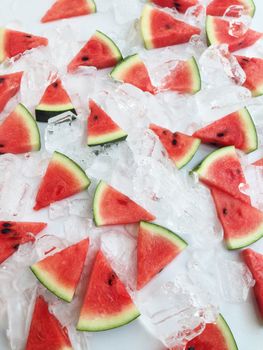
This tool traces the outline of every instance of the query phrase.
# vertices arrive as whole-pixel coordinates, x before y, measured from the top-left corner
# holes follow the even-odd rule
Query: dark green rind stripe
[[[48,111],[36,109],[35,111],[36,119],[39,122],[48,122],[49,119],[65,112],[71,112],[76,115],[77,115],[77,113],[75,109],[67,109],[65,110],[63,109],[59,111]],[[77,118],[72,118],[75,119]]]
[[[92,144],[88,144],[89,148],[90,147],[102,146],[115,143],[119,142],[124,141],[126,140],[128,135],[124,136],[120,138],[113,139],[113,140],[102,143]]]

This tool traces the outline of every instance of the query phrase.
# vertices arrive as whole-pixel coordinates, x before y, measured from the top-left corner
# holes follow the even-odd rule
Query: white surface
[[[97,29],[101,30],[107,33],[117,33],[119,29],[117,25],[113,20],[113,14],[98,13],[92,16],[72,19],[68,21],[64,21],[56,22],[44,25],[40,24],[39,20],[45,11],[54,0],[34,0],[16,1],[13,7],[13,0],[1,0],[0,7],[0,24],[13,26],[19,29],[37,34],[41,34],[45,35],[46,31],[52,28],[64,28],[68,23],[74,29],[77,40],[85,40]],[[235,336],[240,350],[262,350],[263,345],[263,330],[256,316],[255,308],[250,297],[248,302],[240,304],[221,303],[221,311],[227,320]],[[94,335],[91,339],[91,350],[132,350],[160,350],[164,349],[160,342],[152,337],[141,325],[140,320],[137,320],[131,324],[122,328]],[[263,5],[262,1],[256,0],[257,10],[256,15],[253,21],[252,27],[258,30],[263,30],[263,24],[262,20],[263,10]],[[47,213],[43,211],[40,213],[35,213],[32,219],[47,220]],[[263,241],[254,244],[254,248],[259,251],[263,252]],[[1,336],[0,338],[0,350],[7,350],[7,345],[1,344]],[[50,226],[50,230],[57,228],[52,222]],[[110,0],[101,0],[100,3],[106,2]],[[236,253],[229,253],[229,256]],[[1,332],[6,331],[2,328]]]

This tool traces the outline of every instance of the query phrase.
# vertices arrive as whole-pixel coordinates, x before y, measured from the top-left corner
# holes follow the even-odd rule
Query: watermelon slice
[[[35,306],[31,322],[31,324],[25,349],[26,350],[66,350],[73,350],[68,334],[67,329],[62,327],[62,326],[55,316],[49,311],[47,303],[42,296],[38,296],[36,300]]]
[[[140,58],[138,54],[133,55],[129,56],[124,59],[111,71],[110,76],[114,79],[122,82],[131,84],[135,86],[144,91],[147,91],[153,94],[157,92],[156,88],[152,85],[147,68],[143,62]]]
[[[0,111],[1,113],[5,106],[12,97],[16,95],[20,88],[21,79],[22,79],[23,72],[16,72],[18,73],[13,73],[4,75],[0,75]]]
[[[185,349],[188,350],[238,350],[237,344],[231,331],[227,323],[220,313],[215,324],[213,323],[207,324],[204,331],[198,336],[188,342]]]
[[[82,273],[89,245],[89,239],[84,239],[76,244],[72,245],[53,255],[47,257],[31,266],[32,271],[40,282],[48,289],[58,297],[68,302],[71,302],[73,298]]]
[[[28,242],[32,242],[35,240],[35,236],[44,229],[47,225],[46,223],[38,222],[22,222],[4,221],[0,221],[0,264],[8,258],[14,253],[16,252],[20,245]]]
[[[117,46],[108,36],[101,32],[97,30],[89,40],[79,52],[73,59],[68,66],[68,72],[73,73],[78,67],[83,66],[93,66],[99,69],[107,68],[115,66],[118,62],[122,60],[122,54]]]
[[[48,46],[48,39],[30,34],[9,29],[4,28],[0,28],[0,63],[2,63],[5,59],[14,57],[24,53],[25,51],[42,46]]]
[[[251,272],[256,283],[254,287],[254,292],[259,310],[261,316],[263,319],[263,255],[254,251],[251,249],[246,249],[240,253],[242,254],[244,260]]]
[[[243,84],[244,87],[248,88],[251,92],[253,97],[255,97],[263,95],[263,59],[259,58],[250,58],[243,56],[235,56],[238,61],[239,65],[241,66],[244,71],[246,75],[246,79],[244,83]]]
[[[125,195],[115,189],[103,181],[100,181],[96,189],[93,201],[93,209],[94,221],[97,226],[114,225],[118,225],[136,223],[142,221],[151,221],[155,220],[155,217]]]
[[[157,5],[161,7],[176,8],[177,11],[181,13],[185,13],[188,8],[194,6],[198,4],[198,0],[148,0],[148,1]]]
[[[246,153],[249,153],[257,149],[258,145],[257,132],[253,121],[249,112],[246,108],[243,108],[222,118],[195,132],[192,136],[199,138],[204,143],[211,143],[217,145],[223,146],[234,145],[238,149],[242,150]]]
[[[3,122],[0,126],[0,154],[9,153],[17,154],[40,150],[41,146],[40,136],[39,131],[37,124],[35,120],[31,114],[22,104],[18,104],[14,111],[9,114],[7,118]]]
[[[175,19],[173,16],[166,12],[153,7],[149,5],[145,5],[141,17],[141,32],[144,43],[146,49],[150,49],[164,47],[172,45],[180,44],[189,42],[189,41],[193,35],[200,35],[200,29],[196,27],[190,25],[182,21]]]
[[[199,147],[201,141],[195,137],[189,136],[179,132],[171,132],[170,130],[161,127],[154,124],[150,124],[149,128],[157,135],[172,161],[174,162],[178,169],[180,169],[186,165],[193,158]]]
[[[261,159],[260,159],[253,163],[253,165],[258,166],[263,166],[263,158]]]
[[[193,57],[186,61],[179,61],[175,68],[171,70],[170,74],[166,76],[163,80],[161,84],[163,90],[170,90],[175,91],[181,93],[185,93],[194,94],[201,90],[201,79],[198,66],[194,57]]]
[[[99,251],[96,256],[82,307],[77,327],[77,330],[94,332],[107,330],[119,327],[131,322],[139,316],[140,314],[133,302],[124,285],[113,270],[101,251]]]
[[[87,142],[88,146],[94,146],[107,144],[124,140],[128,137],[127,133],[116,124],[107,113],[100,108],[93,100],[89,101],[90,114],[88,118],[88,133]]]
[[[38,210],[48,206],[52,203],[61,200],[78,193],[87,189],[90,184],[90,180],[80,166],[78,165],[72,160],[63,154],[58,152],[54,152],[45,174],[41,182],[37,195],[34,210]]]
[[[231,250],[238,249],[245,247],[253,243],[262,237],[263,237],[263,214],[262,212],[241,200],[233,197],[225,192],[213,188],[211,191],[216,207],[217,213],[224,230],[224,240],[227,248]]]
[[[243,35],[239,36],[233,36],[229,34],[230,27],[230,23],[225,20],[211,16],[207,16],[206,23],[206,30],[208,46],[215,44],[217,45],[222,43],[228,44],[229,50],[231,52],[244,48],[248,47],[252,45],[262,37],[262,33],[257,32],[248,28],[247,32]]]
[[[234,146],[229,146],[217,150],[209,154],[202,162],[198,167],[192,170],[198,174],[201,181],[210,187],[214,187],[218,189],[226,192],[234,197],[243,201],[250,204],[250,197],[240,192],[239,188],[240,184],[246,184],[246,182],[241,165],[236,153]]]
[[[92,0],[57,0],[42,18],[41,21],[43,23],[74,17],[86,15],[96,12],[96,6],[94,1]]]
[[[233,17],[239,17],[239,14],[237,10],[235,10],[235,6],[241,7],[242,6],[243,8],[249,16],[253,17],[255,13],[256,8],[253,0],[212,0],[207,7],[206,11],[207,15],[216,16],[224,16],[224,15],[228,9],[227,15]],[[233,8],[229,9],[230,5]]]
[[[187,247],[187,243],[180,237],[173,232],[161,226],[151,223],[141,222],[139,227],[137,255],[137,288],[138,290],[142,288],[157,274]]]
[[[36,107],[35,113],[37,121],[42,122],[47,122],[51,118],[64,112],[70,111],[75,114],[77,114],[72,103],[70,98],[68,94],[64,88],[60,79],[58,79],[48,86],[45,91],[39,103]]]

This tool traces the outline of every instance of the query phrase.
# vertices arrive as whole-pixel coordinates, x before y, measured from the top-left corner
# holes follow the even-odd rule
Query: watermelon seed
[[[226,215],[227,215],[228,211],[226,208],[223,208],[223,214]]]
[[[8,222],[4,222],[6,223],[3,223],[3,227],[11,227],[12,225],[12,224]]]
[[[113,273],[110,278],[108,279],[108,283],[111,287],[112,286],[115,279],[115,275]]]
[[[5,78],[0,78],[0,83],[3,83],[5,80]]]
[[[177,140],[175,139],[173,139],[172,142],[173,145],[176,145],[177,144]]]
[[[249,59],[245,58],[243,58],[242,61],[245,62],[249,62]]]
[[[58,83],[56,82],[54,82],[53,85],[53,87],[56,87],[54,88],[58,87]]]
[[[219,133],[217,133],[217,137],[221,137],[225,136],[225,133],[223,132]]]
[[[0,148],[3,148],[5,146],[2,144],[0,144]]]
[[[96,115],[94,115],[93,119],[96,120],[98,119],[98,116]]]
[[[16,251],[19,247],[19,244],[15,244],[14,246],[13,244],[13,247]]]
[[[195,350],[195,347],[190,347],[186,350]]]
[[[82,61],[88,61],[89,59],[89,57],[87,56],[83,56],[82,59]]]
[[[171,29],[172,28],[170,24],[166,24],[165,27],[167,29]]]
[[[11,232],[11,229],[5,228],[6,229],[2,229],[1,232],[3,234],[7,234]]]
[[[26,38],[32,38],[32,36],[30,35],[25,35]]]
[[[164,135],[167,135],[167,131],[165,129],[163,132]]]

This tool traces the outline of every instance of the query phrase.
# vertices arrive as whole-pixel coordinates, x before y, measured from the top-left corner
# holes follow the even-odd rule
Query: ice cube
[[[124,2],[121,0],[113,0],[114,15],[117,23],[122,25],[132,21],[139,17],[141,12],[141,4],[132,0],[127,0]]]
[[[69,213],[70,215],[74,215],[82,217],[84,217],[84,218],[88,216],[88,213],[91,213],[92,209],[92,199],[90,198],[88,199],[77,199],[70,201],[69,208]]]
[[[66,239],[71,242],[83,239],[88,236],[89,232],[89,229],[92,225],[92,219],[87,220],[85,217],[85,219],[80,217],[74,216],[70,216],[64,223],[64,230]]]
[[[35,261],[41,259],[45,257],[49,254],[53,254],[63,249],[68,245],[66,240],[54,235],[45,234],[44,236],[37,238],[37,241],[35,245],[35,250],[37,254],[38,258],[39,259],[35,259]]]
[[[61,201],[53,203],[49,206],[49,218],[52,220],[54,220],[58,218],[65,217],[69,215],[69,201],[66,199]]]

